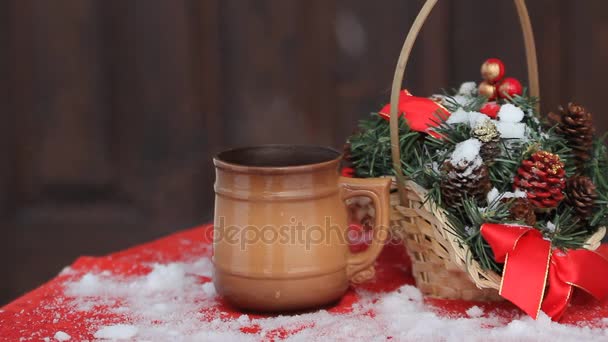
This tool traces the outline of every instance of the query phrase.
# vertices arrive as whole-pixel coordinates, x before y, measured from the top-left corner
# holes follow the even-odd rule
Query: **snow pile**
[[[106,326],[98,330],[93,336],[98,339],[121,340],[133,338],[137,335],[138,329],[136,326],[123,324],[118,324],[116,325]]]
[[[467,164],[479,158],[480,149],[482,144],[478,139],[472,138],[457,144],[451,156],[451,162],[454,164],[458,164],[463,163]]]
[[[476,126],[483,120],[491,120],[488,116],[482,113],[476,112],[467,112],[460,108],[453,112],[450,116],[446,121],[447,124],[452,125],[460,123],[468,124],[472,129]]]
[[[477,93],[477,86],[475,82],[469,81],[471,82],[465,82],[460,85],[458,92],[459,95],[472,96],[476,95]]]
[[[136,294],[145,295],[168,290],[173,290],[177,288],[182,288],[190,286],[194,279],[185,275],[188,274],[211,277],[212,265],[209,259],[204,258],[192,263],[183,263],[155,264],[151,265],[152,270],[147,276],[135,279],[127,286],[112,279],[111,273],[106,271],[98,274],[90,273],[85,274],[79,281],[67,284],[66,289],[66,295],[83,296],[97,296],[101,295],[110,296],[122,296],[126,297]]]
[[[207,257],[194,262],[187,263],[153,264],[151,272],[145,276],[125,278],[118,278],[106,272],[98,273],[87,273],[77,281],[65,283],[65,295],[74,298],[73,305],[76,311],[89,311],[96,307],[108,307],[111,312],[121,315],[126,315],[135,322],[131,325],[117,325],[94,327],[93,333],[96,338],[113,340],[127,339],[136,336],[140,339],[157,340],[171,340],[174,335],[191,335],[199,330],[199,324],[203,316],[200,309],[215,305],[215,292],[211,283],[200,284],[199,277],[211,277],[212,265]]]
[[[456,102],[460,107],[465,107],[469,105],[473,100],[477,93],[477,86],[475,82],[465,82],[460,85],[457,94],[451,97],[451,100]],[[442,104],[446,105],[450,102],[446,96],[440,95],[434,95],[435,98],[442,99]]]
[[[458,92],[453,96],[449,96],[438,94],[433,94],[430,98],[445,105],[452,104],[452,106],[454,101],[461,107],[466,106],[471,103],[473,99],[477,94],[477,86],[475,82],[465,82],[460,85]]]
[[[519,123],[507,122],[498,121],[496,124],[497,129],[503,139],[526,139],[526,132],[527,128],[524,123]]]
[[[202,290],[205,295],[210,298],[212,298],[216,296],[217,295],[216,290],[212,282],[207,282],[202,285]]]
[[[55,333],[54,338],[55,340],[60,341],[67,341],[71,340],[71,336],[68,334],[62,331],[59,331]]]
[[[497,189],[494,187],[488,192],[487,197],[487,202],[488,204],[493,203],[497,200],[500,194],[499,193],[498,189]]]
[[[386,336],[391,336],[398,341],[412,341],[416,340],[429,341],[460,341],[464,338],[469,341],[537,341],[541,340],[566,341],[577,339],[588,341],[600,341],[608,338],[608,331],[586,327],[576,327],[559,324],[551,321],[549,317],[542,313],[537,321],[527,316],[523,316],[511,322],[507,322],[491,313],[483,317],[483,310],[470,308],[467,313],[470,318],[446,318],[430,310],[421,299],[420,293],[415,287],[405,285],[396,292],[383,295],[375,305],[377,314],[376,319],[383,322],[386,332]],[[497,328],[489,329],[483,327],[494,326]]]
[[[503,199],[518,198],[525,198],[527,197],[527,193],[518,189],[513,192],[507,192],[499,193],[498,189],[494,188],[493,187],[487,195],[487,202],[490,203],[495,203]]]
[[[469,121],[468,114],[469,113],[462,109],[463,108],[459,108],[455,111],[454,111],[446,121],[446,123],[451,125],[461,123],[468,123]]]
[[[469,105],[472,101],[472,99],[470,96],[457,94],[452,97],[453,101],[454,101],[461,107],[465,107]]]
[[[287,341],[321,341],[329,339],[383,341],[390,339],[397,341],[460,341],[465,337],[471,341],[527,341],[538,340],[567,341],[575,339],[587,341],[600,341],[608,339],[608,331],[604,329],[563,325],[552,322],[544,315],[537,322],[523,314],[510,322],[492,312],[486,312],[476,305],[468,309],[463,317],[446,317],[436,308],[425,303],[423,296],[417,288],[407,284],[390,293],[377,293],[357,289],[359,299],[350,312],[337,314],[322,310],[314,311],[309,313],[258,318],[243,314],[233,319],[214,308],[219,304],[209,282],[201,284],[198,276],[209,274],[201,264],[174,263],[165,265],[155,265],[149,275],[128,278],[116,277],[106,273],[98,274],[89,273],[77,280],[65,284],[66,292],[70,294],[75,310],[107,305],[111,311],[124,317],[125,324],[95,325],[94,320],[89,327],[97,340],[178,341],[253,341],[277,339],[278,328],[289,332]],[[65,338],[58,332],[55,339]]]
[[[518,107],[512,104],[508,103],[501,106],[497,116],[501,121],[506,122],[517,123],[522,121],[524,117],[524,112]]]
[[[472,307],[467,310],[466,309],[466,313],[469,317],[473,318],[477,318],[482,316],[484,312],[485,311],[481,308],[477,306],[472,306]]]
[[[528,129],[525,123],[520,122],[524,119],[524,112],[518,107],[512,104],[503,104],[498,113],[499,121],[493,120],[485,114],[478,112],[468,112],[461,108],[455,110],[445,122],[450,125],[461,124],[467,124],[472,128],[474,128],[485,120],[489,120],[494,123],[502,138],[505,139],[526,139]]]
[[[525,139],[526,137],[527,126],[523,123],[521,123],[524,117],[524,112],[518,107],[512,104],[503,104],[500,109],[497,116],[501,120],[495,123],[497,128],[500,133],[502,138],[507,139]]]
[[[472,129],[473,128],[479,125],[484,121],[489,120],[491,120],[487,115],[479,112],[469,112],[469,125]]]

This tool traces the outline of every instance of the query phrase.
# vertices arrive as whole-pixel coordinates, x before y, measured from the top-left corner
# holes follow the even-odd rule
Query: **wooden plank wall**
[[[211,156],[225,147],[264,143],[313,143],[339,147],[360,119],[386,102],[397,54],[422,0],[132,0],[5,0],[0,3],[0,152],[3,160],[0,172],[1,304],[53,276],[78,255],[106,253],[211,219],[213,205]],[[426,95],[477,78],[482,59],[497,55],[505,60],[510,75],[524,79],[525,71],[521,34],[511,1],[442,0],[424,27],[408,67],[405,85],[417,94]],[[548,109],[572,99],[587,105],[594,113],[600,132],[608,128],[608,117],[603,113],[608,65],[608,2],[600,0],[528,0],[536,35],[540,64],[543,108]]]

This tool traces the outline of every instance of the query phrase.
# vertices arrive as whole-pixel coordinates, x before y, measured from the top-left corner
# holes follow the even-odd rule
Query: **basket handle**
[[[397,116],[399,95],[407,63],[412,49],[416,39],[425,21],[438,0],[427,0],[423,6],[411,27],[406,38],[401,51],[396,68],[392,85],[390,101],[390,127],[391,149],[394,170],[395,170],[400,193],[403,199],[405,195],[403,174],[402,174],[398,124],[398,120]],[[523,34],[528,72],[530,95],[537,97],[539,94],[539,80],[537,58],[536,50],[532,28],[528,11],[525,4],[525,0],[514,0]]]

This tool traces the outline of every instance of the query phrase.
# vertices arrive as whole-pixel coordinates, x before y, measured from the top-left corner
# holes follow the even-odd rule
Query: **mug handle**
[[[364,282],[373,278],[375,274],[375,270],[373,264],[380,253],[388,236],[388,228],[390,217],[390,191],[391,178],[356,178],[340,177],[340,184],[342,191],[342,199],[345,201],[353,197],[365,196],[371,199],[375,209],[375,221],[373,229],[373,238],[370,246],[365,251],[358,253],[349,252],[347,260],[347,276],[351,282],[356,284]]]

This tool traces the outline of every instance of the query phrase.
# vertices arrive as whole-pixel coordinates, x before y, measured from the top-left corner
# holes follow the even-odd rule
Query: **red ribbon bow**
[[[494,253],[496,261],[504,264],[500,291],[500,295],[516,305],[529,315],[536,319],[541,309],[554,320],[559,320],[567,307],[574,287],[582,289],[600,301],[608,295],[608,282],[606,278],[608,271],[608,260],[594,252],[582,249],[564,252],[552,249],[550,241],[545,240],[540,232],[532,227],[485,223],[481,228],[481,235],[488,242]]]
[[[411,129],[415,131],[421,132],[436,133],[428,130],[438,126],[439,117],[446,119],[450,116],[450,112],[442,105],[428,98],[413,96],[408,90],[404,89],[399,95],[398,111],[399,115],[404,115]],[[390,120],[390,104],[386,104],[378,113],[381,117],[388,121]]]

